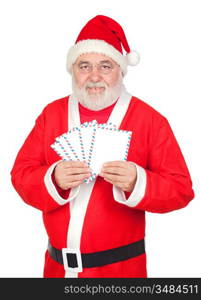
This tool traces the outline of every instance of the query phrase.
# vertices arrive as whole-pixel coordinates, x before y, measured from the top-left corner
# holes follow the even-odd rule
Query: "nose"
[[[102,78],[100,73],[96,67],[93,67],[93,68],[89,75],[89,79],[93,82],[97,82],[101,80]]]

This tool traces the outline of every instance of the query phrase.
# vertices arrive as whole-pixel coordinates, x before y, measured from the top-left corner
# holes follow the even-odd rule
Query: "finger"
[[[67,190],[71,188],[75,187],[79,185],[84,181],[81,180],[79,181],[75,181],[70,183],[66,185],[65,184],[62,186],[60,187],[64,190]]]
[[[79,180],[81,181],[76,181],[72,182],[70,187],[73,188],[71,187],[75,187],[83,183],[83,180]]]
[[[69,183],[77,181],[83,180],[90,177],[91,175],[91,173],[86,173],[88,174],[82,174],[76,175],[68,176],[68,181]]]
[[[124,168],[116,167],[104,167],[101,169],[101,173],[107,173],[121,175],[126,175],[126,170]]]
[[[124,188],[124,184],[121,182],[117,182],[119,181],[114,182],[106,178],[104,178],[105,181],[120,188],[123,189]]]
[[[111,161],[109,162],[105,162],[103,165],[103,167],[114,167],[125,168],[125,166],[127,163],[127,161]]]
[[[104,179],[106,179],[116,183],[117,182],[121,182],[121,183],[125,182],[125,180],[124,176],[115,175],[104,173],[103,175]]]
[[[78,168],[74,167],[76,168],[69,168],[65,169],[65,174],[68,175],[81,174],[85,174],[90,172],[90,169],[88,167]]]

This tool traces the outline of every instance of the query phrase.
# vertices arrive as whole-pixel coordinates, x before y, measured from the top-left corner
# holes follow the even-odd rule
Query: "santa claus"
[[[42,211],[44,224],[47,232],[49,242],[45,257],[44,277],[147,277],[146,256],[144,243],[145,229],[145,211],[159,213],[164,213],[185,207],[194,196],[191,179],[181,151],[171,129],[167,119],[143,101],[129,94],[123,85],[123,79],[127,71],[127,65],[136,65],[139,60],[138,54],[130,49],[122,27],[114,20],[106,16],[98,15],[87,23],[81,31],[74,45],[70,48],[67,58],[67,69],[72,76],[72,94],[47,105],[37,119],[34,127],[28,136],[18,154],[11,173],[13,185],[23,200],[28,204]],[[101,171],[94,181],[87,183],[83,181],[92,175],[89,166],[83,161],[62,161],[50,146],[58,136],[74,127],[91,120],[95,120],[99,123],[104,123],[110,121],[120,129],[133,132],[132,136],[127,161],[110,161],[103,164]]]

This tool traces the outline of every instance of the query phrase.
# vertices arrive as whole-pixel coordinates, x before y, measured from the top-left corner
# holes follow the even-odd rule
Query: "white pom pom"
[[[127,59],[127,61],[128,65],[133,66],[135,66],[139,63],[140,59],[140,58],[139,54],[135,51],[132,51],[126,55]]]

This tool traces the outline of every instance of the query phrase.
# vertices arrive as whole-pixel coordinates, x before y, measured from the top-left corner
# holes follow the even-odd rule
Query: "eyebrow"
[[[81,64],[90,64],[90,62],[88,61],[84,61],[80,60],[82,61],[78,62],[79,66]],[[112,64],[112,62],[108,60],[103,60],[98,63],[108,63]]]
[[[104,60],[99,63],[111,63],[111,64],[113,63],[109,60]]]
[[[88,61],[80,61],[78,64],[91,63]]]

